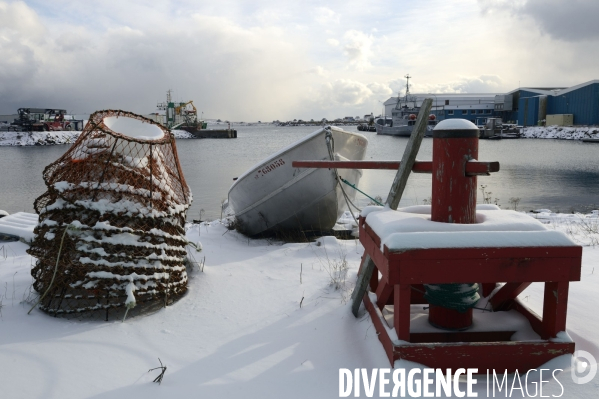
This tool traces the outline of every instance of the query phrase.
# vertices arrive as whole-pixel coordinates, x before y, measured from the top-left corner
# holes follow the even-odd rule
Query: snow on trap
[[[183,176],[177,155],[174,136],[166,129],[150,120],[128,112],[107,110],[94,113],[76,143],[59,159],[45,168],[43,176],[48,191],[35,200],[34,207],[39,216],[39,223],[35,230],[35,238],[28,252],[38,259],[32,271],[35,289],[40,295],[40,309],[52,314],[91,314],[108,319],[110,315],[122,317],[122,313],[143,302],[143,309],[170,304],[187,290],[187,278],[185,264],[187,242],[184,236],[185,213],[192,200],[191,192]]]

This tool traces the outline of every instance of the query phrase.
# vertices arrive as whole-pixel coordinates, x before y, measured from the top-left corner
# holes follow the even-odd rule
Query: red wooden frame
[[[334,161],[326,160],[314,161],[302,160],[302,161],[292,161],[292,167],[303,168],[325,168],[348,169],[363,169],[398,170],[401,164],[399,161],[366,161],[362,160],[346,161]],[[466,165],[464,172],[466,176],[489,175],[490,173],[499,171],[499,162],[469,161]],[[432,161],[415,161],[412,170],[415,173],[432,173]]]
[[[565,332],[569,281],[580,281],[582,246],[554,247],[476,248],[418,249],[391,253],[386,246],[381,250],[381,240],[361,216],[360,221],[360,240],[365,249],[363,261],[368,254],[377,267],[370,282],[370,289],[377,294],[377,303],[373,303],[366,294],[363,299],[366,309],[370,314],[381,342],[392,365],[398,359],[410,360],[435,368],[478,368],[481,373],[493,369],[499,372],[525,371],[539,366],[555,357],[574,352],[574,342],[552,342],[560,330]],[[510,341],[511,333],[504,331],[474,332],[448,332],[441,330],[437,333],[415,333],[410,331],[410,304],[422,303],[422,295],[413,289],[421,290],[421,284],[463,283],[476,282],[483,283],[483,294],[489,295],[499,281],[507,283],[489,300],[494,311],[514,309],[524,315],[529,321],[533,329],[542,339],[538,341]],[[516,297],[533,282],[545,282],[543,314],[542,319],[519,301]],[[393,326],[400,342],[392,342],[383,323],[381,309],[392,301],[394,308]]]

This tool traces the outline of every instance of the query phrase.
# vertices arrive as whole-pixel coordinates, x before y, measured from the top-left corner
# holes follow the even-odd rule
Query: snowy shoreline
[[[80,135],[81,131],[56,131],[52,132],[0,132],[0,146],[36,146],[57,145],[72,144]],[[583,139],[599,139],[599,126],[564,127],[562,126],[534,126],[521,129],[523,138],[538,139],[582,140]],[[190,139],[194,137],[191,134],[182,130],[172,130],[173,133],[177,139]],[[240,124],[241,127],[246,124]]]
[[[229,231],[223,220],[186,225],[186,238],[192,242],[201,241],[203,250],[199,253],[188,247],[196,262],[189,266],[189,292],[180,301],[155,313],[119,321],[72,320],[52,317],[36,309],[28,316],[32,303],[30,270],[36,260],[24,251],[29,247],[23,242],[0,243],[0,285],[4,291],[0,297],[0,373],[4,378],[3,393],[8,397],[112,398],[205,397],[240,398],[329,398],[339,396],[339,369],[390,368],[389,362],[368,315],[355,319],[351,314],[349,297],[353,289],[363,249],[359,241],[322,237],[311,243],[286,243],[257,239],[249,240],[236,231]],[[599,298],[599,276],[593,272],[599,263],[598,218],[587,215],[569,216],[540,211],[534,216],[545,221],[548,229],[564,232],[583,247],[581,281],[572,282],[569,297],[567,335],[575,341],[577,347],[599,358],[599,319],[592,317],[594,298]],[[542,384],[544,394],[572,398],[594,397],[598,384],[576,385],[570,377],[571,356],[564,354],[541,367],[555,372],[560,385],[553,379]],[[532,311],[542,314],[544,283],[534,283],[518,296]],[[160,371],[147,371],[158,366],[158,359],[169,368],[160,387],[152,382]],[[400,360],[394,366],[408,371],[422,365]],[[481,376],[475,389],[479,397],[485,397],[485,379]],[[477,311],[474,317],[489,317],[488,313]],[[536,389],[533,383],[527,381],[527,390]],[[517,319],[506,312],[504,318]],[[509,386],[514,376],[508,376]]]
[[[0,146],[38,146],[59,145],[70,144],[74,143],[82,132],[80,131],[52,131],[50,132],[0,132]],[[194,137],[190,133],[180,130],[172,130],[173,133],[177,139],[186,139]]]
[[[556,126],[534,126],[523,128],[522,132],[523,138],[553,139],[570,140],[595,139],[599,139],[599,126],[580,126],[576,127]]]

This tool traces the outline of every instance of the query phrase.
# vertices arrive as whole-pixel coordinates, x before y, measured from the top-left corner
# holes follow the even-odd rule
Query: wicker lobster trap
[[[61,158],[46,167],[42,174],[48,191],[35,200],[34,207],[39,216],[39,223],[35,230],[35,238],[28,252],[38,260],[31,273],[34,278],[33,288],[40,294],[39,308],[53,315],[86,315],[105,318],[122,317],[131,309],[133,313],[170,304],[183,295],[187,288],[185,223],[186,211],[192,200],[192,194],[184,178],[178,158],[174,136],[166,128],[144,117],[120,110],[105,110],[94,113],[77,141]]]

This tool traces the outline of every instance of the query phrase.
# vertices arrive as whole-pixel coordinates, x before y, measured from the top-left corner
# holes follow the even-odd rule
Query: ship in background
[[[237,129],[231,129],[230,124],[227,129],[208,129],[206,121],[198,117],[198,111],[192,100],[187,102],[176,102],[172,100],[172,90],[168,90],[166,102],[161,102],[157,104],[157,109],[164,112],[164,114],[157,113],[149,115],[149,118],[165,126],[170,130],[182,130],[191,134],[190,138],[237,138]]]
[[[387,135],[409,137],[411,134],[421,108],[417,106],[417,98],[410,95],[409,84],[410,75],[405,75],[406,81],[406,93],[404,97],[398,96],[397,102],[392,112],[391,119],[385,116],[376,120],[374,124],[377,134],[382,135]],[[432,136],[432,131],[437,123],[436,116],[432,114],[428,116],[428,122],[426,136]]]
[[[166,102],[157,103],[157,110],[165,111],[165,115],[156,115],[162,117],[161,120],[156,122],[161,123],[171,130],[184,130],[193,133],[207,128],[207,123],[199,118],[198,120],[197,110],[192,100],[187,102],[174,102],[172,99],[172,90],[168,90]]]

